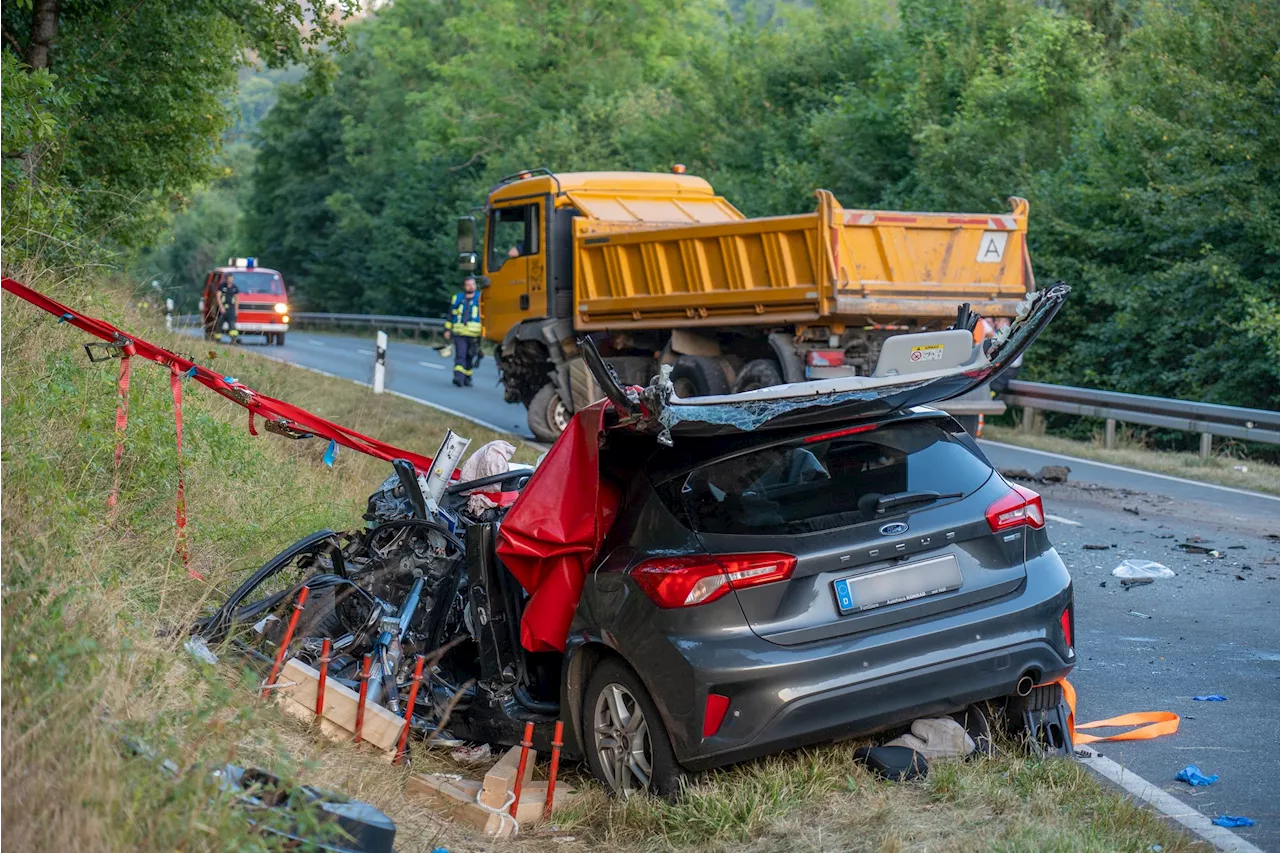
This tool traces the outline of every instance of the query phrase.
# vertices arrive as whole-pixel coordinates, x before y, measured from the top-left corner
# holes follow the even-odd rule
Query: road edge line
[[[1245,496],[1280,502],[1280,496],[1204,482],[1110,463],[1101,462],[1013,444],[986,439],[976,439],[979,443],[1037,454],[1057,459],[1075,462],[1087,465],[1093,465],[1107,469],[1142,475],[1189,485],[1229,492]]]
[[[423,405],[465,420],[504,436],[515,438],[527,444],[532,443],[508,430],[458,411],[423,399],[390,389],[386,389],[385,393]],[[306,370],[326,377],[349,382],[365,388],[372,388],[371,383],[340,376],[320,369],[314,368],[274,356],[257,353],[252,353],[259,357],[296,368]]]
[[[1089,755],[1083,748],[1077,748],[1077,760],[1090,769],[1156,809],[1162,814],[1176,821],[1219,850],[1229,853],[1265,853],[1260,848],[1226,828],[1216,826],[1201,812],[1111,759],[1096,753]]]

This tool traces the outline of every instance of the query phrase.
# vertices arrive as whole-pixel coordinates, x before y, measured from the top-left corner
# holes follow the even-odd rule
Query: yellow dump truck
[[[875,368],[882,340],[899,332],[948,328],[962,301],[988,319],[1012,318],[1020,301],[1035,287],[1026,245],[1027,201],[1011,198],[1011,212],[996,214],[917,213],[843,209],[831,193],[818,189],[815,213],[748,219],[704,180],[677,169],[672,174],[619,172],[553,173],[542,168],[507,177],[488,194],[482,239],[474,216],[458,221],[460,268],[479,275],[486,334],[495,342],[507,401],[525,404],[531,431],[546,441],[557,436],[575,410],[601,397],[579,353],[577,339],[589,334],[624,383],[646,384],[664,363],[672,365],[671,377],[680,396],[711,395],[841,375],[869,375]],[[986,389],[942,406],[971,426],[980,414],[1004,411]]]

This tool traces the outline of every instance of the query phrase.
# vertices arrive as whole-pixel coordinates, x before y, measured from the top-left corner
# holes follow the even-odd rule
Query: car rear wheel
[[[648,792],[670,799],[680,792],[684,772],[676,760],[664,726],[654,704],[636,674],[619,659],[608,659],[595,670],[588,684],[583,705],[584,741],[587,761],[594,775],[605,784],[614,795],[623,797]]]
[[[535,394],[528,407],[528,424],[535,437],[544,442],[554,442],[567,427],[571,414],[568,408],[560,398],[555,386],[548,382]]]

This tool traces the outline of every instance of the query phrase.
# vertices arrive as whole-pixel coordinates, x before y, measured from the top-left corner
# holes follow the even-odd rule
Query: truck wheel
[[[673,799],[680,793],[684,772],[678,763],[660,715],[640,680],[632,670],[619,659],[611,658],[604,661],[592,674],[586,689],[582,709],[584,750],[590,770],[616,796],[623,797],[646,792]]]
[[[770,359],[756,359],[747,363],[739,374],[733,390],[737,392],[752,390],[783,384],[783,379],[781,371],[776,363]]]
[[[559,395],[554,385],[549,383],[538,390],[528,405],[528,424],[535,437],[544,442],[554,442],[567,427],[571,414]]]
[[[275,346],[284,346],[285,342],[285,333],[275,333]]]
[[[718,359],[706,356],[682,355],[676,359],[670,377],[677,395],[683,397],[719,395],[729,393],[729,385],[723,368]]]

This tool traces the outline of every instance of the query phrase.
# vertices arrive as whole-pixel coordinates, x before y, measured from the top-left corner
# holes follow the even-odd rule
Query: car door
[[[487,336],[499,341],[510,328],[527,318],[544,316],[546,300],[543,287],[545,250],[540,229],[543,218],[542,201],[515,201],[490,209],[486,231],[486,273],[489,280],[481,298]]]

